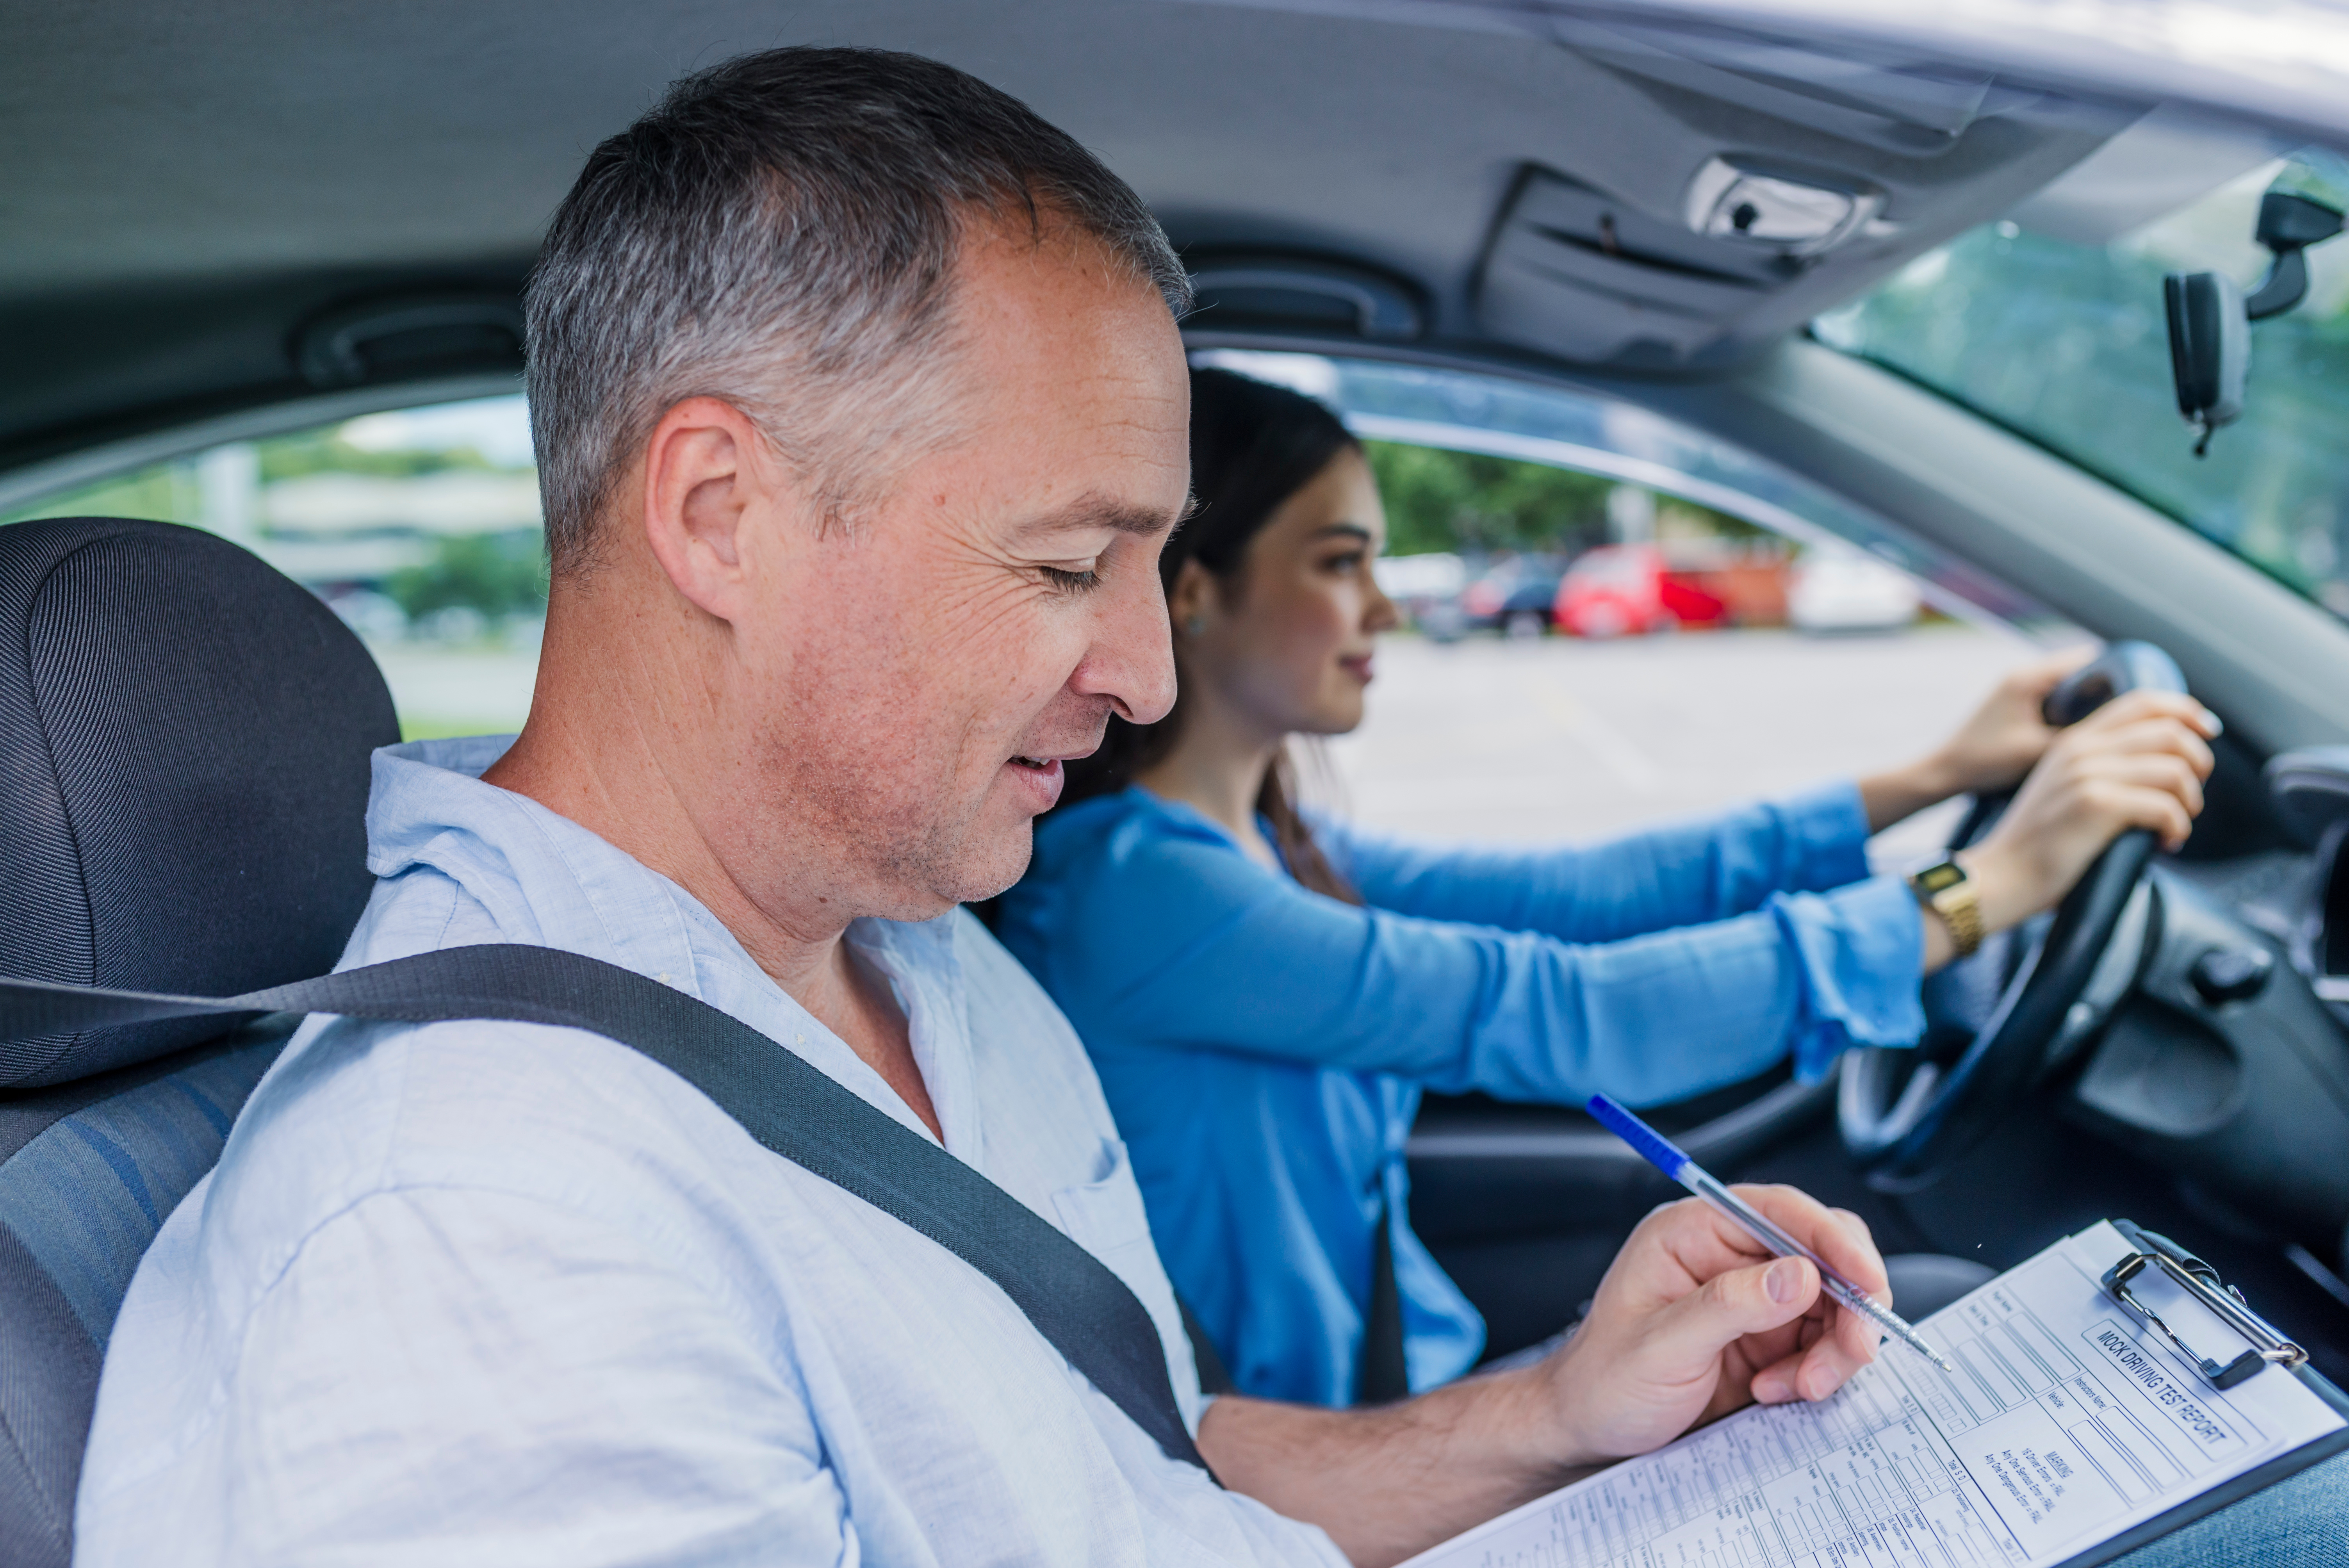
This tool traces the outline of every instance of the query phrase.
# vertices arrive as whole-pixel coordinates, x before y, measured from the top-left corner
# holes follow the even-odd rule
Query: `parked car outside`
[[[1461,556],[1452,552],[1431,552],[1381,558],[1372,564],[1378,585],[1404,614],[1407,624],[1437,641],[1455,641],[1464,628],[1464,616],[1459,602],[1467,583],[1467,566]]]
[[[1810,633],[1878,632],[1899,630],[1914,623],[1923,603],[1917,583],[1908,575],[1859,552],[1837,549],[1814,549],[1794,566],[1787,589],[1787,620],[1796,629]]]
[[[1503,556],[1463,592],[1460,601],[1465,630],[1498,629],[1512,636],[1538,636],[1548,628],[1567,564],[1563,557],[1541,552]]]
[[[1663,549],[1649,543],[1600,546],[1580,556],[1561,581],[1554,603],[1553,622],[1561,630],[1593,640],[1696,627],[1718,627],[1733,622],[1732,603],[1707,581],[1708,572],[1675,570]]]

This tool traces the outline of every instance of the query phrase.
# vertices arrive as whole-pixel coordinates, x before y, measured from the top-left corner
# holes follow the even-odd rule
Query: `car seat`
[[[369,895],[364,824],[372,749],[399,738],[389,691],[363,645],[321,602],[245,551],[198,530],[152,522],[81,517],[0,526],[0,974],[81,984],[226,995],[330,970]],[[75,1493],[106,1343],[137,1263],[171,1212],[218,1159],[237,1112],[291,1032],[294,1019],[185,1019],[0,1043],[0,1568],[60,1568],[69,1561]]]

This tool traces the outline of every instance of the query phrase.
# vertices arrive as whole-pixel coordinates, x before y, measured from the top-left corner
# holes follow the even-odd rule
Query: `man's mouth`
[[[1057,765],[1057,758],[1039,758],[1015,755],[1010,759],[1012,765],[1035,771],[1048,771]]]

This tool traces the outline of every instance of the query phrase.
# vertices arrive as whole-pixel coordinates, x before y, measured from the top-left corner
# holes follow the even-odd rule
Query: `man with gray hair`
[[[1392,1562],[1599,1463],[1655,1446],[1765,1387],[1824,1398],[1871,1353],[1803,1260],[1771,1260],[1702,1207],[1661,1209],[1627,1244],[1578,1336],[1547,1359],[1376,1410],[1334,1412],[1204,1396],[1123,1150],[1069,1025],[958,903],[1002,890],[1025,866],[1030,825],[1112,713],[1146,723],[1171,705],[1173,673],[1154,557],[1188,497],[1183,272],[1137,198],[1071,139],[968,76],[902,55],[780,49],[708,70],[595,153],[554,221],[529,298],[532,396],[554,576],[539,687],[521,738],[397,746],[378,755],[367,831],[378,887],[345,965],[481,942],[548,944],[634,969],[731,1015],[1002,1189],[1104,1264],[1136,1299],[1140,1356],[1175,1408],[1158,1436],[1081,1374],[994,1279],[909,1225],[765,1148],[681,1078],[599,1035],[527,1024],[311,1022],[252,1098],[216,1170],[172,1216],[141,1266],[114,1332],[78,1503],[86,1563],[1092,1563]],[[1881,1286],[1881,1264],[1857,1222],[1775,1188],[1754,1199],[1847,1274]]]

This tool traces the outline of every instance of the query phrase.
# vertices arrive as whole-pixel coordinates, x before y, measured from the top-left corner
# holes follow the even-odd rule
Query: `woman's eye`
[[[1325,569],[1337,573],[1350,573],[1359,572],[1364,564],[1365,555],[1359,552],[1350,552],[1345,554],[1331,558],[1325,562]]]
[[[1046,565],[1039,569],[1047,583],[1062,592],[1076,593],[1091,589],[1100,583],[1100,574],[1097,567],[1077,572],[1060,567]]]

